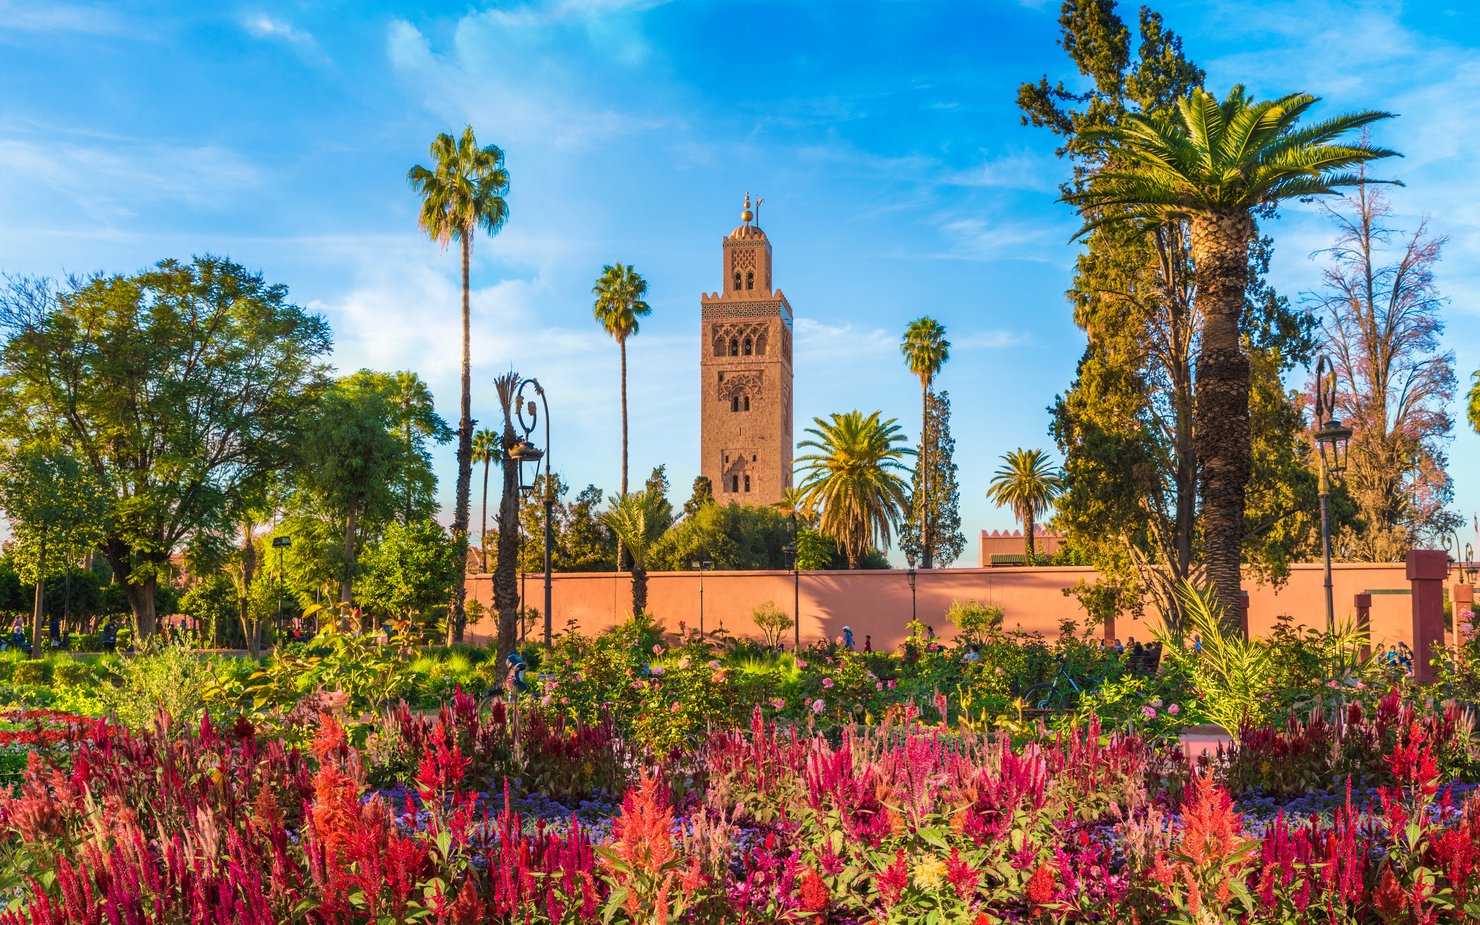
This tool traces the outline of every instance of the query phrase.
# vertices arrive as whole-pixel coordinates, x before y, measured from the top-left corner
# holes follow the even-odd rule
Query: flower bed
[[[626,751],[606,729],[510,718],[460,697],[432,718],[399,711],[356,745],[346,725],[325,713],[306,752],[286,747],[245,722],[135,733],[106,724],[59,723],[50,760],[34,754],[17,794],[0,802],[0,884],[21,897],[0,922],[367,922],[508,923],[673,922],[986,923],[1007,922],[1441,922],[1480,914],[1480,798],[1441,789],[1436,729],[1416,721],[1398,730],[1371,800],[1342,795],[1322,813],[1299,818],[1251,800],[1260,817],[1246,819],[1212,771],[1190,769],[1175,750],[1088,726],[1039,742],[927,728],[912,712],[875,727],[847,729],[835,740],[755,714],[748,728],[717,733],[700,748],[654,760]],[[563,777],[568,801],[587,791],[584,820],[529,795]],[[598,795],[630,780],[610,821],[591,821],[615,803]],[[520,804],[563,818],[524,815]]]

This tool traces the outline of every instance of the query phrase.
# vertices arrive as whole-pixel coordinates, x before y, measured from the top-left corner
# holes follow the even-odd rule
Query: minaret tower
[[[723,290],[701,296],[701,472],[712,481],[716,501],[766,505],[776,503],[792,482],[793,446],[793,313],[783,293],[773,288],[771,243],[758,225],[747,191],[740,225],[722,240]]]

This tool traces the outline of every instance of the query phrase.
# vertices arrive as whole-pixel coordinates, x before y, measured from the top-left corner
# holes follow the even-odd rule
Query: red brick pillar
[[[1412,586],[1414,673],[1415,680],[1422,684],[1432,680],[1432,670],[1429,663],[1436,649],[1445,645],[1444,586],[1448,578],[1449,566],[1447,555],[1443,550],[1427,550],[1415,549],[1409,551],[1406,558],[1406,575]]]
[[[1453,625],[1456,635],[1456,644],[1463,644],[1473,632],[1472,621],[1460,615],[1465,611],[1473,611],[1474,603],[1474,586],[1466,583],[1462,583],[1451,586],[1451,598],[1453,617]]]
[[[1249,596],[1247,591],[1240,591],[1240,627],[1244,639],[1250,639],[1249,605]]]
[[[1354,604],[1357,622],[1356,630],[1362,641],[1361,650],[1361,657],[1364,661],[1371,658],[1372,649],[1370,621],[1372,598],[1371,593],[1359,593],[1354,595]]]

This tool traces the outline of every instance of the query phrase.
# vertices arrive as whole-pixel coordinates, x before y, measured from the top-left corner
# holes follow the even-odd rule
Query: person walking
[[[847,624],[843,628],[843,644],[848,651],[854,651],[854,637],[851,629]]]
[[[863,653],[872,653],[873,651],[870,634],[866,634],[863,649]]]

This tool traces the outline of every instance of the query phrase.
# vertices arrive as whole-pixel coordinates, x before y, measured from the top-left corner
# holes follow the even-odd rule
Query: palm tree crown
[[[440,133],[429,147],[434,167],[414,166],[408,172],[408,181],[423,200],[418,223],[428,236],[445,246],[452,240],[469,241],[479,228],[494,236],[501,230],[508,218],[508,207],[504,198],[509,188],[509,175],[504,165],[504,152],[495,145],[478,146],[472,126],[468,126],[459,140],[447,133]]]
[[[920,378],[923,387],[928,391],[949,356],[950,342],[945,338],[946,328],[933,318],[923,316],[909,323],[900,345],[901,351],[911,372]]]
[[[1088,220],[1081,234],[1108,222],[1136,219],[1194,218],[1207,212],[1244,211],[1289,198],[1328,194],[1363,181],[1362,175],[1352,169],[1374,159],[1394,156],[1397,152],[1365,144],[1334,143],[1338,137],[1393,115],[1382,111],[1354,112],[1300,128],[1296,123],[1320,98],[1299,92],[1272,101],[1254,102],[1240,85],[1233,87],[1223,102],[1201,88],[1178,100],[1175,120],[1131,112],[1113,127],[1085,133],[1085,139],[1103,145],[1115,166],[1097,173],[1088,189],[1074,197],[1076,204],[1105,212]]]
[[[647,282],[629,265],[618,263],[605,266],[592,291],[595,296],[594,316],[608,334],[620,342],[638,333],[640,319],[650,314],[652,308],[644,299],[647,293]]]
[[[649,553],[672,525],[673,517],[671,508],[661,493],[656,491],[643,491],[612,498],[610,509],[602,515],[603,522],[610,528],[624,548],[631,561],[633,616],[644,614],[647,608],[646,563]]]
[[[894,419],[882,420],[878,410],[866,416],[858,411],[833,414],[828,422],[815,417],[815,426],[806,429],[813,436],[798,445],[817,451],[796,459],[804,478],[801,486],[806,506],[819,512],[819,528],[838,542],[848,556],[850,567],[857,568],[867,549],[890,544],[891,532],[907,503],[907,486],[898,473],[908,471],[901,459],[914,452],[903,446],[905,439]]]
[[[987,497],[1000,507],[1009,507],[1022,523],[1028,560],[1031,565],[1035,553],[1034,540],[1037,519],[1049,510],[1054,500],[1062,493],[1064,484],[1062,475],[1043,451],[1019,448],[1002,456],[1004,464],[994,476],[987,490]]]
[[[919,377],[922,387],[922,423],[919,458],[917,462],[918,486],[914,505],[919,519],[921,564],[926,570],[933,567],[934,547],[930,521],[931,507],[931,495],[929,481],[934,454],[933,428],[929,419],[930,391],[934,379],[949,358],[949,341],[945,340],[945,327],[929,316],[922,316],[909,324],[900,346],[910,371]]]

